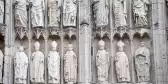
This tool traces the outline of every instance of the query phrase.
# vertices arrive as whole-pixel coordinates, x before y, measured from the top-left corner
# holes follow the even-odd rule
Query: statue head
[[[120,40],[117,44],[118,48],[119,51],[122,52],[123,52],[124,43]]]
[[[141,42],[140,46],[143,47],[145,46],[145,43],[143,42]]]
[[[34,47],[37,52],[40,48],[40,44],[37,40],[34,44]]]
[[[102,40],[100,40],[98,44],[100,50],[104,50],[105,44],[106,43]]]
[[[19,49],[20,52],[23,52],[24,51],[24,47],[22,46],[20,46]]]
[[[52,41],[51,43],[51,47],[53,51],[56,51],[57,47],[57,42],[56,41]]]
[[[68,44],[68,50],[71,51],[73,50],[73,44]]]

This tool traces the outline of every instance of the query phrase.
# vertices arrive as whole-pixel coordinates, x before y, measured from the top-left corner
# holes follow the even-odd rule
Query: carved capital
[[[77,29],[73,27],[69,27],[64,29],[64,33],[68,35],[70,39],[74,34],[75,36],[77,33]]]
[[[22,26],[17,26],[15,27],[16,29],[16,34],[21,38],[19,39],[23,39],[25,37],[23,36],[28,36],[28,29]]]
[[[108,36],[108,31],[106,26],[100,26],[102,27],[97,27],[96,30],[96,32],[101,38],[106,35]]]
[[[52,26],[47,28],[49,28],[49,31],[50,35],[60,35],[60,33],[61,29],[58,27]]]
[[[42,27],[34,27],[33,30],[33,32],[37,39],[41,38],[39,37],[42,36],[44,35],[44,28]]]

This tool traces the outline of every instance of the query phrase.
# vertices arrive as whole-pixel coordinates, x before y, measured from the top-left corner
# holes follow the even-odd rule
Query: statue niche
[[[73,26],[71,27],[76,27],[76,23],[77,11],[77,5],[76,0],[64,0],[63,9],[63,25],[64,27]]]
[[[19,50],[20,51],[16,52],[14,60],[14,63],[15,67],[14,65],[15,73],[15,83],[18,84],[26,84],[27,82],[27,76],[28,62],[28,58],[26,54],[24,53],[24,49],[22,45],[21,47],[20,45]]]
[[[107,26],[108,25],[108,21],[109,9],[108,0],[93,0],[93,8],[94,16],[96,27]]]
[[[133,10],[135,22],[135,26],[137,27],[141,27],[148,26],[148,22],[147,18],[148,10],[149,0],[133,0]]]
[[[146,48],[143,41],[142,43],[141,41],[141,45],[140,48],[138,48],[135,52],[135,66],[137,74],[138,82],[138,83],[149,82],[150,82],[150,54],[149,49]]]
[[[105,46],[105,42],[102,40],[100,40],[98,44],[99,45],[99,49],[97,53],[96,60],[97,71],[98,81],[99,84],[108,84],[108,75],[109,73],[108,72],[110,63],[109,62],[109,57],[108,53],[104,48]]]
[[[68,44],[68,49],[64,57],[64,74],[65,82],[68,84],[73,84],[77,82],[77,57],[74,51],[73,50],[73,45],[72,44]]]
[[[113,7],[114,5],[114,10],[115,24],[116,29],[117,28],[126,27],[127,25],[126,19],[127,17],[127,9],[126,4],[127,0],[114,0]]]
[[[49,18],[49,27],[58,27],[59,29],[60,25],[60,17],[61,11],[60,13],[61,5],[61,0],[49,0],[48,8],[49,8],[48,12]]]
[[[117,77],[119,83],[126,83],[130,82],[130,76],[129,65],[129,61],[127,56],[123,50],[124,44],[121,40],[117,43],[118,49],[119,50],[116,54],[115,61],[115,66]]]
[[[60,56],[58,52],[56,51],[57,47],[57,45],[56,41],[52,41],[51,46],[51,51],[49,51],[48,56],[48,77],[49,83],[60,84]]]
[[[44,54],[39,50],[40,48],[40,44],[37,40],[37,42],[35,42],[34,46],[35,50],[36,51],[32,53],[31,62],[31,82],[34,83],[44,83]]]

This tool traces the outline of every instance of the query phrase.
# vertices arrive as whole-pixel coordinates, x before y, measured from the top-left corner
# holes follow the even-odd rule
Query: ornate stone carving
[[[119,50],[116,54],[115,61],[115,65],[117,77],[119,83],[121,83],[126,82],[124,83],[130,82],[130,76],[129,65],[129,61],[127,56],[123,50],[124,44],[122,41],[119,41],[117,44]]]
[[[64,57],[64,72],[65,82],[69,84],[73,84],[77,82],[77,57],[74,51],[73,50],[73,45],[72,44],[68,44],[68,49]]]
[[[76,23],[77,11],[77,5],[76,0],[64,0],[63,9],[63,23],[64,27],[73,26],[71,27],[76,27]]]
[[[60,13],[61,4],[61,0],[49,0],[48,4],[49,2],[48,6],[49,10],[48,9],[49,21],[49,27],[58,27],[59,29],[60,25],[60,15],[61,11]]]
[[[53,41],[51,44],[51,49],[53,50],[49,51],[48,58],[48,77],[49,83],[59,84],[60,82],[60,56],[58,52],[56,51],[57,47],[57,45],[56,41]]]
[[[27,19],[28,21],[27,16],[27,10],[26,6],[27,4],[27,0],[15,0],[15,24],[16,32],[19,36],[21,40],[26,34],[27,36],[28,31],[27,26]]]
[[[44,0],[30,0],[31,4],[32,2],[31,15],[31,19],[33,28],[36,27],[43,27],[44,25],[44,9],[45,5],[44,4]]]
[[[146,48],[143,41],[142,43],[141,41],[141,45],[140,48],[138,48],[135,52],[135,63],[136,69],[138,80],[139,83],[148,82],[150,82],[150,54],[149,49]]]
[[[115,27],[117,28],[126,27],[127,25],[126,19],[127,17],[127,12],[126,1],[128,0],[114,0],[114,4],[113,2],[114,7],[114,11],[115,23]]]
[[[31,82],[36,83],[44,83],[44,55],[40,50],[39,52],[40,47],[40,43],[37,41],[36,43],[35,41],[34,47],[36,51],[32,54],[31,61]]]
[[[19,52],[16,52],[16,55],[14,60],[15,68],[14,66],[15,70],[15,83],[20,84],[26,84],[27,82],[27,76],[28,62],[28,58],[26,54],[25,55],[23,46],[20,46],[19,48]]]
[[[103,84],[108,84],[108,77],[109,63],[109,57],[108,52],[104,49],[105,45],[105,42],[102,40],[100,40],[98,44],[99,48],[98,52],[97,53],[96,60],[97,72],[98,76],[97,74],[98,78],[98,83]]]
[[[4,0],[0,0],[0,23],[4,23],[4,14],[5,16],[4,11],[4,6],[5,8],[4,4]]]
[[[149,0],[133,0],[133,8],[135,23],[136,27],[140,27],[139,26],[141,27],[149,25],[148,24],[147,16],[148,10]]]
[[[93,8],[95,23],[96,23],[96,27],[98,27],[107,26],[108,24],[108,19],[109,9],[108,0],[93,0],[93,6],[94,10]]]
[[[3,72],[2,73],[3,69],[2,71],[3,67],[3,60],[4,62],[3,58],[4,56],[1,50],[0,51],[0,83],[4,82],[2,81],[3,79],[2,74]]]

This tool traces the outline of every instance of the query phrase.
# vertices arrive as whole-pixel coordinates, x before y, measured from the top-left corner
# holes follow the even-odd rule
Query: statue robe
[[[16,24],[15,22],[16,26],[17,27],[22,27],[27,28],[27,11],[26,4],[27,6],[26,2],[27,4],[26,0],[16,0],[18,3],[15,8],[16,8],[15,11],[15,18]]]
[[[15,65],[14,69],[15,67],[15,83],[26,84],[27,80],[27,75],[28,63],[28,59],[27,55],[23,52],[16,52],[16,55],[14,61]]]
[[[3,79],[2,75],[3,71],[2,73],[3,65],[3,58],[4,56],[1,50],[0,51],[0,83],[4,82],[2,81]]]
[[[31,64],[32,62],[31,67],[31,82],[39,83],[43,83],[44,81],[44,55],[41,51],[37,51],[32,54],[32,58],[31,62],[32,60]]]
[[[136,69],[138,80],[138,82],[149,82],[150,80],[150,54],[149,50],[145,47],[140,47],[140,48],[136,50],[135,55],[135,63]]]
[[[115,64],[117,75],[118,81],[121,82],[130,82],[130,77],[129,64],[128,58],[126,54],[124,53],[126,52],[117,52],[116,55],[115,60]]]
[[[93,2],[94,6],[94,9],[93,9],[95,16],[94,16],[96,21],[94,22],[98,25],[96,26],[102,26],[106,25],[104,26],[108,25],[108,18],[109,12],[108,5],[108,1],[106,0],[94,0],[94,4]]]
[[[49,83],[60,83],[60,57],[58,52],[54,51],[50,51],[48,55],[48,75]]]
[[[65,82],[68,82],[66,83],[71,82],[76,83],[77,81],[77,58],[74,52],[72,51],[67,51],[64,57],[64,70]]]
[[[101,82],[107,82],[108,81],[108,77],[109,63],[109,59],[108,52],[104,50],[98,50],[98,52],[96,58],[96,62],[98,77],[98,81]]]
[[[32,4],[31,14],[32,12],[31,17],[32,15],[32,23],[33,27],[40,27],[38,26],[43,27],[44,25],[44,5],[45,7],[44,2],[43,0],[31,0]]]
[[[127,26],[126,20],[127,16],[126,13],[127,15],[126,1],[128,0],[115,0],[114,3],[114,12],[115,22],[115,26],[116,28],[121,27]]]
[[[133,3],[134,17],[136,21],[136,25],[138,25],[142,26],[147,25],[147,15],[148,9],[147,5],[149,4],[149,0],[134,0]]]

